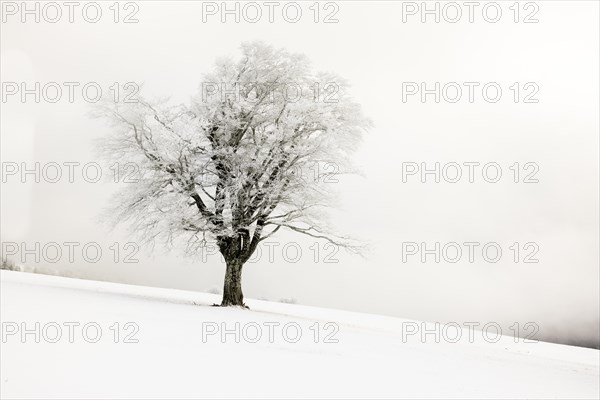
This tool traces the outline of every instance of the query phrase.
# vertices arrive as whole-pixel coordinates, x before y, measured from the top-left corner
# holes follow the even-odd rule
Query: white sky
[[[509,2],[501,2],[504,17],[496,24],[486,23],[476,11],[476,23],[420,23],[417,15],[402,23],[402,2],[339,2],[338,24],[313,24],[307,3],[302,3],[305,16],[298,24],[287,23],[276,13],[276,23],[221,23],[217,16],[203,23],[201,2],[139,2],[138,24],[114,24],[105,3],[105,17],[97,24],[86,23],[76,14],[76,23],[22,23],[11,15],[1,29],[1,82],[100,82],[105,88],[114,82],[143,81],[148,93],[172,96],[174,101],[184,102],[197,91],[203,73],[209,71],[218,56],[236,56],[241,41],[258,39],[308,56],[317,70],[334,71],[351,82],[353,95],[376,124],[356,157],[365,175],[339,184],[343,209],[333,218],[342,232],[352,233],[370,242],[371,251],[365,259],[338,252],[339,264],[313,263],[312,240],[285,234],[276,238],[282,245],[293,240],[301,244],[304,256],[298,263],[287,263],[276,249],[274,264],[266,260],[244,267],[244,296],[277,299],[294,296],[302,303],[428,320],[498,322],[507,327],[515,322],[537,322],[542,336],[565,335],[587,341],[598,341],[599,290],[598,179],[599,118],[599,35],[597,2],[539,2],[538,24],[513,23]],[[1,241],[35,242],[97,241],[107,248],[115,241],[129,241],[120,230],[111,232],[99,222],[101,213],[116,185],[109,183],[20,183],[14,178],[2,184]],[[2,162],[97,161],[93,141],[109,132],[105,125],[88,117],[89,106],[83,102],[22,103],[14,96],[2,104],[1,151]],[[140,264],[113,264],[108,256],[97,264],[60,262],[51,268],[78,271],[96,279],[198,290],[221,287],[224,269],[214,256],[208,264],[157,251],[152,255],[139,253]],[[439,263],[401,262],[401,242],[500,242],[505,253],[499,263]],[[475,183],[420,183],[416,177],[402,184],[401,163],[406,162],[497,162],[503,167],[503,179],[497,184],[485,183],[479,174]],[[402,82],[498,82],[504,90],[502,100],[492,105],[477,98],[473,104],[463,100],[455,104],[412,101],[402,103]],[[536,82],[540,89],[537,104],[512,103],[509,87],[513,82]],[[515,264],[508,248],[513,242],[537,242],[539,264]],[[511,183],[509,165],[534,161],[540,168],[537,184]]]

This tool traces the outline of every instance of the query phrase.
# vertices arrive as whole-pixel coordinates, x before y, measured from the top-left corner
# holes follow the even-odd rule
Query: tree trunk
[[[243,296],[241,284],[241,277],[243,262],[237,260],[226,261],[226,272],[224,282],[223,296],[221,306],[246,306],[243,302]]]

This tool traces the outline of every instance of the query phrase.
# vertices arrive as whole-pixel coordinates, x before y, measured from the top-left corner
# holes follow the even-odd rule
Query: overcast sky
[[[202,77],[220,56],[238,56],[241,41],[258,40],[309,56],[316,70],[334,71],[352,83],[352,94],[375,124],[355,157],[364,174],[333,185],[340,191],[340,206],[332,218],[339,231],[361,237],[371,248],[364,258],[339,252],[333,256],[339,263],[322,262],[329,251],[319,243],[319,262],[314,262],[315,241],[285,233],[275,238],[274,262],[269,262],[266,247],[259,262],[245,266],[243,285],[246,298],[296,298],[300,303],[435,321],[468,321],[497,322],[506,327],[516,322],[538,324],[543,338],[598,346],[599,318],[598,150],[599,146],[599,54],[598,1],[538,2],[537,23],[514,23],[511,2],[501,2],[502,18],[496,23],[486,22],[478,8],[469,24],[466,7],[459,23],[420,21],[419,13],[402,21],[402,2],[338,2],[337,23],[315,23],[308,2],[302,5],[303,15],[299,23],[288,23],[276,10],[273,24],[265,16],[257,23],[221,21],[219,14],[203,19],[201,2],[150,2],[138,2],[137,24],[114,23],[106,3],[99,23],[87,23],[76,10],[74,23],[20,22],[20,15],[7,15],[1,31],[1,82],[81,82],[97,82],[107,89],[113,82],[144,82],[144,93],[170,96],[174,102],[185,102],[196,93]],[[111,182],[87,183],[76,174],[76,183],[23,183],[13,176],[2,183],[2,242],[100,242],[106,255],[97,263],[77,262],[39,263],[53,269],[70,270],[94,279],[204,291],[222,287],[224,266],[215,255],[206,262],[172,253],[139,251],[137,264],[114,263],[108,249],[112,242],[130,242],[123,229],[110,232],[101,215],[117,185]],[[88,116],[90,107],[75,90],[76,102],[21,102],[18,94],[2,102],[1,135],[1,162],[81,162],[98,162],[95,141],[109,133],[109,126]],[[408,162],[433,164],[457,162],[499,163],[503,176],[497,184],[484,181],[479,167],[471,184],[464,175],[459,183],[422,183],[418,174],[402,180],[402,164]],[[478,247],[472,264],[465,253],[458,263],[421,261],[418,254],[402,263],[402,243],[494,242],[502,246],[502,258],[496,263],[485,262]],[[417,94],[402,102],[403,82],[449,83],[478,82],[473,103],[468,102],[466,86],[458,103],[434,102],[431,94],[423,104]],[[483,100],[481,86],[495,81],[504,91],[496,104]],[[297,241],[303,255],[296,264],[283,259],[282,246]],[[539,246],[536,264],[521,261],[532,250],[522,248],[529,241]],[[523,168],[528,161],[538,166],[537,183],[522,183],[531,169]],[[520,243],[520,263],[515,263],[510,245]],[[519,103],[513,102],[513,83],[519,82]],[[513,163],[520,166],[519,183],[513,182]],[[522,102],[537,87],[536,103]],[[520,21],[535,9],[520,9]],[[320,20],[333,9],[321,9]],[[121,10],[121,19],[132,10]]]

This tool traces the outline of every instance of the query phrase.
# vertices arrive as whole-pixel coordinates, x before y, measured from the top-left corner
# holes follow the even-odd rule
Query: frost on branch
[[[355,250],[355,245],[350,239],[333,234],[324,223],[324,211],[332,204],[333,176],[353,172],[350,156],[370,122],[363,117],[359,106],[350,99],[345,82],[333,74],[312,74],[307,58],[258,43],[242,44],[242,58],[238,61],[221,59],[213,72],[203,77],[199,92],[188,105],[170,105],[168,100],[148,100],[140,98],[137,103],[105,103],[100,112],[113,126],[113,135],[103,143],[103,149],[110,161],[133,162],[139,166],[139,181],[124,185],[115,202],[115,221],[130,223],[135,233],[148,243],[163,240],[171,244],[179,237],[188,242],[188,251],[195,252],[207,239],[216,240],[225,259],[243,264],[252,254],[259,242],[269,237],[282,228],[321,239]],[[324,176],[315,174],[325,163],[335,167]]]

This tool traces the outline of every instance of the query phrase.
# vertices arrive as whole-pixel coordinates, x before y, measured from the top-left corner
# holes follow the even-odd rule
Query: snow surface
[[[251,310],[209,307],[220,299],[219,295],[66,278],[7,271],[1,271],[1,310],[3,337],[1,345],[0,381],[2,398],[188,398],[241,397],[264,398],[294,397],[511,398],[600,398],[599,368],[600,358],[598,350],[545,343],[517,343],[507,335],[494,344],[484,340],[481,331],[475,331],[473,341],[465,327],[457,344],[442,339],[437,344],[432,333],[423,340],[419,334],[403,337],[402,332],[417,326],[421,330],[421,323],[396,318],[248,299]],[[255,344],[241,338],[236,344],[234,333],[227,335],[223,344],[220,334],[202,336],[212,327],[234,330],[237,321],[248,339],[255,339],[256,326],[262,327],[262,336]],[[82,325],[95,322],[103,331],[97,343],[88,343],[83,336]],[[124,343],[125,335],[134,328],[124,329],[126,322],[136,323],[140,330],[133,336],[139,343]],[[26,335],[24,344],[20,335],[22,326],[35,332],[35,321],[40,323],[40,344],[33,333]],[[335,326],[340,329],[333,337],[338,343],[325,343],[325,337]],[[56,337],[53,321],[61,328],[62,335],[55,344],[47,341]],[[73,343],[69,343],[68,322],[80,323],[73,327]],[[114,342],[114,322],[120,323],[118,343]],[[296,343],[291,342],[299,325],[303,333]],[[320,333],[316,344],[314,339],[315,321]],[[6,334],[15,325],[20,329],[15,335]],[[95,329],[89,328],[87,339],[94,339]],[[266,324],[273,323],[272,341]],[[288,325],[287,341],[281,327]]]

